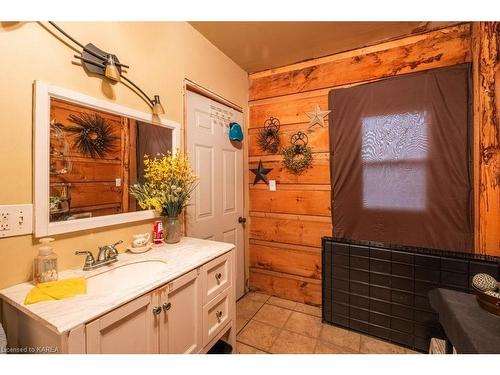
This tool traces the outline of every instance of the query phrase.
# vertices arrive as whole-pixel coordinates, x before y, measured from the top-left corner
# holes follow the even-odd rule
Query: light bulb
[[[152,107],[153,114],[158,115],[166,113],[160,101],[160,97],[157,95],[154,96],[153,105],[153,109]]]
[[[105,72],[105,76],[109,79],[113,81],[118,82],[120,81],[120,73],[114,61],[113,57],[110,54],[106,63]]]

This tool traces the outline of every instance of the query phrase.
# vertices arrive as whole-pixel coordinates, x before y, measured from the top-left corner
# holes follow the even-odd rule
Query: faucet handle
[[[115,259],[118,255],[118,251],[116,248],[116,246],[124,242],[121,240],[119,240],[119,241],[111,245],[108,245],[107,247],[109,251],[110,249],[110,253],[108,253],[108,258]]]
[[[75,251],[75,255],[86,255],[85,263],[83,269],[86,270],[90,268],[94,265],[95,261],[93,254],[89,251]]]
[[[93,254],[89,251],[75,251],[75,255],[87,255],[87,257],[89,257],[93,259]]]

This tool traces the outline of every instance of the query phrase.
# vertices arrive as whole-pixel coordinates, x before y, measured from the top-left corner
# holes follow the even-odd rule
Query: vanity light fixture
[[[164,114],[165,111],[160,101],[159,95],[154,95],[152,99],[132,81],[123,75],[123,69],[128,69],[129,66],[121,63],[116,55],[103,51],[98,48],[91,43],[84,45],[79,42],[68,34],[52,21],[48,23],[53,26],[56,30],[81,48],[83,50],[77,55],[73,56],[82,61],[83,68],[89,73],[103,76],[114,82],[121,82],[126,81],[128,86],[132,86],[132,90],[136,92],[142,99],[146,101],[151,108],[154,115]]]

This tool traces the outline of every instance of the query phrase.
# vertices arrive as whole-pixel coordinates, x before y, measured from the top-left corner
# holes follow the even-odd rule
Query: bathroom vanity
[[[61,300],[24,305],[24,298],[33,285],[29,283],[22,283],[0,291],[3,306],[3,323],[11,352],[47,353],[206,353],[221,337],[235,348],[235,253],[233,244],[184,237],[179,244],[163,245],[143,254],[122,253],[112,265],[89,271],[79,269],[60,272],[59,279],[82,277],[87,278],[87,294]]]

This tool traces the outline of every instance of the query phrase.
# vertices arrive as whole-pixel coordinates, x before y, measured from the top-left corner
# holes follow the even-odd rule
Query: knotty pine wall
[[[51,162],[55,162],[56,169],[64,167],[64,160],[70,160],[72,167],[68,174],[50,174],[50,180],[51,186],[62,184],[69,184],[68,193],[71,198],[70,211],[64,214],[69,215],[81,213],[91,213],[93,217],[119,213],[128,212],[129,196],[128,192],[129,180],[128,174],[129,168],[129,138],[128,119],[117,115],[87,108],[71,103],[52,98],[50,111],[51,115],[51,120],[63,125],[63,137],[67,143],[68,153],[62,158],[51,154]],[[112,143],[113,148],[103,158],[93,158],[84,154],[74,145],[75,136],[64,129],[70,125],[74,125],[67,118],[72,114],[81,114],[83,113],[97,113],[111,125],[111,132],[115,139]],[[63,145],[51,138],[51,146],[57,151],[62,151]],[[122,185],[117,188],[115,178],[121,178]],[[56,195],[59,189],[51,187],[51,195]]]
[[[315,104],[319,104],[323,110],[327,109],[328,91],[333,88],[346,87],[407,73],[468,62],[476,57],[474,79],[481,82],[479,52],[484,43],[476,40],[492,37],[485,36],[484,27],[471,24],[460,24],[451,27],[330,56],[257,73],[249,75],[249,168],[255,168],[261,159],[266,167],[274,168],[268,177],[277,181],[277,192],[272,192],[262,183],[252,186],[254,175],[249,172],[249,229],[250,289],[264,292],[284,298],[316,305],[321,304],[321,237],[332,233],[329,161],[328,123],[309,134],[309,143],[314,153],[314,165],[304,175],[295,176],[281,166],[281,156],[262,152],[256,142],[256,135],[268,117],[276,117],[281,121],[282,145],[289,145],[289,136],[298,130],[307,130],[308,118],[304,112],[313,110]],[[485,210],[488,204],[492,209],[488,215],[482,212],[481,220],[476,219],[476,251],[500,255],[499,229],[495,227],[494,219],[499,217],[498,181],[488,186],[482,185],[475,197],[477,203],[483,199],[483,205],[477,204],[476,215]],[[481,134],[488,134],[490,160],[495,156],[498,165],[498,125],[495,115],[482,120]],[[483,147],[479,140],[475,144],[476,175],[481,176],[481,167],[490,180],[492,175],[499,179],[495,165],[482,163],[483,158],[476,158]],[[491,71],[497,65],[491,63],[493,45],[483,47],[482,55],[491,57],[486,67]],[[486,105],[476,102],[475,110],[484,112]],[[482,90],[476,90],[474,95],[483,97]],[[475,181],[476,188],[482,182],[478,176]]]

